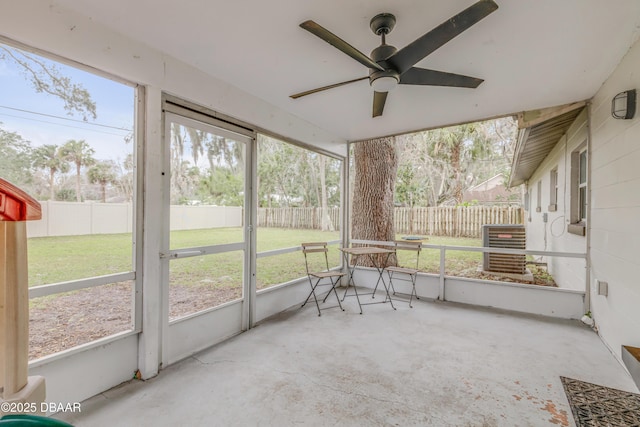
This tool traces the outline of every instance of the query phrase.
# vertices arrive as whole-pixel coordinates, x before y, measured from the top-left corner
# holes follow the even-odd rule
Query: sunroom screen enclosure
[[[33,297],[125,280],[134,294],[133,329],[127,325],[120,333],[31,363],[29,373],[47,376],[49,400],[73,402],[97,394],[127,380],[139,369],[143,378],[154,377],[162,366],[221,340],[304,299],[308,291],[294,281],[255,292],[255,260],[277,255],[272,250],[259,254],[254,236],[245,229],[255,224],[255,140],[247,150],[246,174],[242,238],[229,244],[245,244],[244,249],[220,248],[214,240],[202,246],[221,252],[173,259],[169,228],[167,146],[164,111],[167,93],[193,103],[190,112],[210,111],[209,116],[250,130],[250,138],[260,131],[343,159],[347,158],[348,142],[592,99],[592,150],[585,159],[595,167],[586,194],[595,193],[587,206],[591,217],[590,224],[599,228],[586,253],[587,296],[592,295],[600,332],[616,349],[621,344],[637,345],[638,316],[631,302],[637,301],[635,227],[637,168],[629,167],[636,153],[637,121],[608,121],[610,100],[615,94],[637,86],[639,3],[634,0],[623,0],[614,8],[597,0],[579,2],[515,3],[496,1],[501,6],[485,25],[474,28],[474,36],[457,38],[430,58],[440,62],[420,65],[467,73],[478,71],[486,82],[473,94],[436,88],[418,88],[393,97],[396,105],[388,104],[382,121],[370,119],[371,90],[364,82],[295,103],[286,96],[310,86],[344,80],[351,73],[333,49],[305,36],[298,26],[302,19],[317,19],[363,50],[374,37],[358,22],[379,12],[361,4],[343,5],[333,0],[316,7],[303,2],[202,3],[195,7],[159,7],[150,12],[148,2],[58,0],[54,2],[27,1],[6,3],[0,19],[2,40],[28,49],[54,53],[65,62],[94,71],[98,70],[138,88],[135,129],[138,183],[133,269],[118,270],[118,276],[80,283],[73,282]],[[191,311],[170,321],[168,288],[172,263],[176,272],[180,262],[238,253],[242,259],[242,297]],[[400,47],[443,20],[472,3],[460,0],[396,5],[403,23],[394,34]],[[230,327],[204,338],[199,334],[211,326],[213,318]],[[609,296],[595,294],[596,279],[610,282]],[[437,296],[447,283],[442,273],[429,295]],[[471,304],[480,296],[464,293]],[[340,17],[330,12],[338,6],[342,7]],[[225,17],[211,26],[211,16]],[[350,243],[342,230],[341,244]],[[277,251],[296,252],[288,246]]]

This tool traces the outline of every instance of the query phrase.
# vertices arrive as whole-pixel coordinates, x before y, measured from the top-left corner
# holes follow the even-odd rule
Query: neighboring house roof
[[[494,188],[504,184],[504,174],[500,173],[493,177],[486,180],[466,190],[470,192],[482,191],[486,191]]]
[[[504,184],[505,175],[501,173],[465,191],[463,195],[463,202],[467,202],[476,201],[482,203],[488,203],[507,202],[517,194],[506,188]]]
[[[522,113],[518,115],[519,127],[518,139],[512,164],[511,175],[508,186],[513,187],[521,184],[528,180],[564,134],[580,113],[585,108],[586,102],[579,102],[567,105]]]

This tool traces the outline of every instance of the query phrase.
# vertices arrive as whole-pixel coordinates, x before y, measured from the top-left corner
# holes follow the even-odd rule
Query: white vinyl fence
[[[73,235],[106,234],[131,233],[133,221],[133,208],[131,203],[86,203],[51,201],[41,202],[42,210],[42,219],[37,221],[28,221],[27,226],[28,237],[64,236]],[[171,230],[182,230],[242,226],[243,216],[243,207],[195,206],[173,205],[170,210]]]

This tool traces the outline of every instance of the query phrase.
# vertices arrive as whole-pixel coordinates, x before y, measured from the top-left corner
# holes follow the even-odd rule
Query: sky
[[[64,108],[63,101],[52,95],[36,92],[17,64],[12,61],[0,59],[0,128],[6,131],[18,133],[35,147],[45,144],[54,144],[60,146],[70,139],[85,140],[95,151],[95,158],[101,160],[115,160],[121,162],[133,151],[132,143],[126,143],[124,137],[130,134],[133,126],[134,112],[134,88],[60,63],[44,59],[48,64],[54,64],[61,74],[71,78],[73,83],[81,84],[90,94],[96,105],[97,118],[84,122],[81,114],[68,115]]]

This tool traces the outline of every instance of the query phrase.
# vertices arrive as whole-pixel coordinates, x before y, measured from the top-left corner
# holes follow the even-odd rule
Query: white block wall
[[[631,89],[640,90],[640,44],[636,42],[593,98],[590,118],[582,113],[528,182],[531,204],[530,221],[526,221],[528,248],[555,251],[583,252],[587,250],[587,238],[567,233],[566,228],[569,221],[571,152],[581,145],[591,131],[590,174],[590,201],[587,231],[590,241],[589,250],[591,267],[588,286],[591,300],[591,309],[600,335],[616,356],[621,360],[621,345],[640,346],[640,106],[635,118],[627,121],[611,118],[611,100],[617,93]],[[585,265],[583,261],[557,258],[549,260],[550,269],[561,287],[578,290],[584,289]],[[550,172],[554,167],[558,167],[558,208],[556,212],[548,212],[550,188]],[[598,295],[597,281],[608,282],[608,296]],[[536,212],[538,185],[542,181],[542,195],[541,212]],[[543,222],[544,212],[548,213],[548,222]]]
[[[591,123],[592,128],[591,193],[590,225],[591,233],[591,304],[600,335],[617,357],[621,359],[621,345],[640,347],[640,115],[637,111],[635,118],[630,120],[615,120],[610,115],[611,100],[617,93],[631,89],[640,90],[640,43],[636,43],[627,54],[593,99]],[[609,285],[608,296],[597,295],[596,280],[606,281]]]

